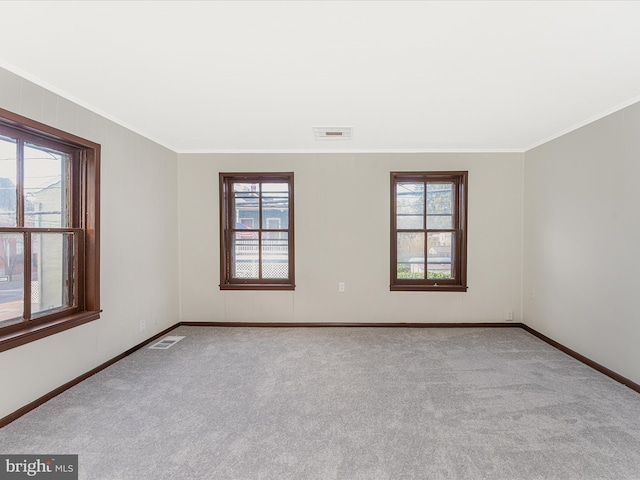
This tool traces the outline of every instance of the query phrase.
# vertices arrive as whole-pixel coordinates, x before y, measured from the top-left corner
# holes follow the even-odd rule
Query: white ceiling
[[[592,1],[422,1],[297,1],[235,1],[18,2],[4,1],[0,3],[0,65],[179,152],[327,151],[522,151],[640,100],[640,2]],[[317,141],[313,126],[352,126],[353,140]]]

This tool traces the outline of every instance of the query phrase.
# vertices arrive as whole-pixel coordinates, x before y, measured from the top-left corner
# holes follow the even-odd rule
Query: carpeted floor
[[[0,453],[79,454],[80,479],[130,480],[161,479],[568,479],[640,479],[640,395],[584,365],[517,328],[408,329],[371,328],[238,328],[180,327],[169,334],[187,336],[169,350],[142,349],[0,430]]]

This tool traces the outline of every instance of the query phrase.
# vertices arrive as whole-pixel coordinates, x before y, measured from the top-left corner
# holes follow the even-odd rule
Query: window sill
[[[35,321],[22,323],[6,327],[7,332],[0,331],[0,352],[4,351],[44,338],[89,322],[100,318],[100,311],[84,311],[59,318],[41,322]]]
[[[444,292],[465,292],[468,290],[468,286],[454,285],[421,285],[412,284],[408,285],[390,285],[390,291],[421,291]]]
[[[273,291],[278,290],[295,290],[295,285],[289,284],[226,284],[224,285],[220,285],[220,290],[269,290]]]

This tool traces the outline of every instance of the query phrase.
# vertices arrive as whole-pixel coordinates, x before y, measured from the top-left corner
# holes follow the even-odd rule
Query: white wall
[[[0,68],[0,107],[96,142],[102,144],[101,197],[101,299],[103,311],[101,319],[41,340],[0,353],[0,418],[121,353],[156,333],[178,322],[177,205],[177,171],[176,154],[110,121],[5,70]],[[146,331],[140,332],[138,321],[145,317],[147,324]]]
[[[627,108],[525,153],[524,212],[524,323],[585,356],[640,384],[640,297],[637,292],[640,267],[640,216],[637,211],[640,200],[640,103]]]
[[[520,321],[522,154],[184,154],[179,156],[181,321],[279,322],[503,322],[506,310],[514,310],[514,321]],[[390,171],[469,170],[468,292],[389,292]],[[222,171],[293,171],[295,176],[296,291],[219,291],[219,228],[218,173]],[[338,281],[346,282],[346,293],[338,293]]]

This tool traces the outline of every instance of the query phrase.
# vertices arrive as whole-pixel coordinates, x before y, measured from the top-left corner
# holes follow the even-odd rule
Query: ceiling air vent
[[[316,140],[348,140],[352,139],[353,127],[313,127],[313,129]]]
[[[168,336],[149,347],[149,349],[167,349],[174,345],[179,341],[186,337],[183,336]]]

